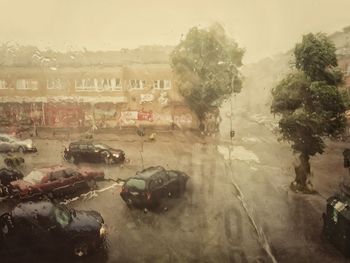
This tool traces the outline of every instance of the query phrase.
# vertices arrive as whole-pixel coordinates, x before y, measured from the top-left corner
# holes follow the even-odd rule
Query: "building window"
[[[75,87],[76,91],[96,91],[100,92],[107,91],[118,91],[122,89],[121,82],[119,78],[92,78],[90,79],[86,79],[76,80],[75,83]]]
[[[61,79],[49,79],[51,80],[47,80],[47,89],[52,90],[61,90],[65,89],[65,85],[62,83]]]
[[[130,89],[144,89],[145,83],[146,83],[145,80],[129,80],[129,83]]]
[[[153,87],[154,89],[167,90],[171,89],[171,81],[169,80],[155,80],[153,84]]]
[[[38,90],[39,82],[35,80],[21,79],[20,79],[16,81],[16,89],[21,90]]]
[[[9,86],[8,86],[6,81],[4,80],[0,80],[0,89],[9,89]]]

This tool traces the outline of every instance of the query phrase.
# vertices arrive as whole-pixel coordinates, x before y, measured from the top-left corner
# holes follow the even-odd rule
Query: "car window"
[[[9,142],[9,139],[4,137],[0,137],[0,141],[5,142]]]
[[[39,170],[34,170],[28,174],[24,179],[25,181],[30,183],[33,184],[41,183],[41,182],[45,176],[45,173]]]
[[[178,177],[178,174],[173,171],[169,171],[168,174],[168,175],[170,178],[174,178]]]
[[[69,148],[73,150],[77,150],[79,148],[79,144],[75,143],[71,143],[69,146]]]
[[[104,144],[98,143],[99,144],[94,144],[94,147],[98,149],[105,149],[106,150],[110,148],[110,147]]]
[[[162,172],[159,176],[159,177],[163,182],[167,182],[169,180],[169,176],[167,172]]]
[[[69,168],[68,168],[64,170],[64,177],[67,178],[74,176],[79,175],[79,174],[76,170]]]
[[[80,150],[87,150],[88,148],[89,147],[85,144],[80,144],[79,147]]]
[[[146,182],[144,181],[146,180],[133,178],[131,179],[126,182],[126,186],[129,188],[139,190],[145,190]]]

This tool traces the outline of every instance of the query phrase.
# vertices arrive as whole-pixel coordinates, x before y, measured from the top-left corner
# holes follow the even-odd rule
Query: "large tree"
[[[177,78],[177,83],[180,92],[189,106],[196,114],[200,122],[203,122],[206,113],[211,111],[213,107],[217,107],[234,92],[239,92],[242,87],[237,68],[242,65],[242,58],[245,51],[238,47],[237,43],[226,35],[222,25],[215,24],[207,29],[203,29],[196,27],[191,28],[185,37],[175,48],[171,55],[171,64]]]
[[[295,180],[292,184],[293,189],[300,190],[310,190],[308,186],[308,179],[310,175],[310,157],[324,152],[325,145],[324,140],[325,137],[338,137],[344,132],[345,124],[345,119],[344,115],[345,107],[337,87],[342,81],[342,75],[337,66],[336,50],[334,45],[323,33],[303,35],[302,42],[297,44],[294,49],[295,63],[295,69],[287,76],[272,90],[273,99],[271,111],[282,116],[279,122],[279,129],[283,139],[291,143],[291,146],[295,153],[299,154],[300,164],[294,168],[296,175]]]

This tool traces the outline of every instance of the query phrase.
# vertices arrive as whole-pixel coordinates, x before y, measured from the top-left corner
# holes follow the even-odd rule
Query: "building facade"
[[[167,126],[171,127],[175,125],[183,129],[198,128],[198,119],[185,104],[175,85],[171,69],[168,64],[131,64],[122,66],[113,66],[51,67],[40,68],[22,67],[6,67],[0,69],[0,125],[4,126],[16,124],[29,123],[44,127],[93,127],[97,129],[108,128],[121,128],[129,126]]]

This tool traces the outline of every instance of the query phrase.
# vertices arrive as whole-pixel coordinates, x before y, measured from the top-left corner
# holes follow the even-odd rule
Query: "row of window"
[[[75,91],[118,91],[122,90],[122,86],[120,78],[89,78],[83,79],[75,80]],[[133,80],[129,80],[126,84],[127,88],[130,89],[142,90],[148,85],[155,89],[163,90],[167,90],[171,89],[172,84],[170,80],[155,80],[151,82],[147,82],[144,80],[139,80],[135,79]],[[35,80],[27,79],[17,79],[15,87],[18,90],[38,90],[39,86],[39,82]],[[56,79],[47,80],[47,84],[46,88],[49,90],[62,90],[66,89],[69,85],[68,80]],[[4,80],[0,80],[0,89],[12,89],[12,87]]]

